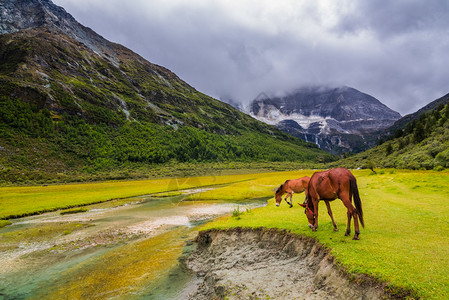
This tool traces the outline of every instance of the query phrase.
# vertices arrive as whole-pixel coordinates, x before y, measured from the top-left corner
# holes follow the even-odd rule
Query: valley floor
[[[449,172],[396,170],[391,169],[374,172],[367,170],[351,170],[356,178],[363,205],[365,224],[358,242],[344,235],[347,218],[346,209],[340,200],[333,201],[331,205],[336,223],[341,231],[335,232],[324,205],[320,203],[318,231],[312,232],[307,225],[304,209],[296,204],[304,201],[304,194],[294,194],[292,208],[283,203],[276,208],[273,195],[275,189],[288,179],[310,176],[316,171],[311,170],[218,176],[132,181],[116,181],[86,184],[73,184],[57,186],[13,187],[0,187],[0,218],[8,219],[12,216],[51,211],[57,208],[78,206],[106,201],[103,205],[125,204],[123,199],[108,201],[106,200],[156,193],[163,203],[171,204],[170,197],[179,197],[182,190],[192,190],[191,194],[183,196],[182,205],[188,206],[213,201],[233,203],[229,210],[233,214],[203,225],[200,230],[223,230],[231,232],[229,236],[210,234],[206,241],[199,240],[198,254],[194,254],[205,263],[205,267],[197,265],[188,266],[198,274],[199,286],[198,296],[217,294],[232,298],[234,294],[243,297],[263,296],[281,298],[292,290],[315,297],[340,297],[356,291],[352,287],[345,291],[327,289],[327,280],[334,275],[318,275],[327,270],[326,261],[333,261],[339,267],[332,272],[349,274],[350,282],[355,281],[358,285],[368,280],[363,276],[359,279],[359,274],[365,274],[387,284],[386,289],[397,295],[411,295],[427,299],[449,299],[449,238],[449,207],[447,203]],[[17,220],[11,220],[13,224],[0,229],[16,243],[7,247],[22,247],[18,241],[28,237],[9,234]],[[289,240],[291,235],[312,238],[322,244],[326,251],[314,244],[302,246],[299,242]],[[54,234],[65,238],[78,231],[62,226]],[[244,208],[244,202],[262,201],[268,205],[258,208]],[[272,228],[283,233],[279,236],[259,233],[260,228]],[[237,228],[249,228],[257,233],[253,236],[240,234]],[[42,233],[37,230],[27,231],[31,240]],[[305,282],[311,283],[310,287],[301,291]],[[312,266],[303,274],[297,270]],[[158,203],[149,199],[148,206]],[[53,226],[49,226],[48,231],[53,233]],[[120,274],[122,269],[120,264],[117,269]],[[173,284],[171,276],[168,286]],[[255,276],[260,272],[264,277]],[[283,270],[276,274],[276,269]]]

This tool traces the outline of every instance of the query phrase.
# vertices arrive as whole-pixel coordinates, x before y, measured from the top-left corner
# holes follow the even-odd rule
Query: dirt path
[[[365,276],[360,276],[349,281],[346,275],[335,266],[333,257],[314,240],[287,233],[283,231],[262,229],[250,230],[236,229],[227,231],[201,231],[197,239],[198,244],[197,248],[186,260],[186,266],[197,274],[199,280],[196,291],[190,295],[190,299],[314,299],[382,299],[391,295],[385,295],[384,286]]]

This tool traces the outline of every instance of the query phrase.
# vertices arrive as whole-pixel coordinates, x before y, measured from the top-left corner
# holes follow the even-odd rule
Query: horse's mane
[[[310,209],[313,213],[314,209],[313,201],[311,201],[308,199],[307,198],[307,202],[306,204],[309,209]]]
[[[277,189],[275,193],[277,194],[282,190],[283,184],[281,184],[278,189]]]

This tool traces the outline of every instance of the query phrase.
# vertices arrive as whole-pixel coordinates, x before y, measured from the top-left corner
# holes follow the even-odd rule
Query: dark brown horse
[[[364,224],[362,206],[357,185],[356,179],[350,171],[344,168],[337,168],[321,172],[317,172],[312,175],[308,187],[308,200],[306,204],[299,204],[305,208],[305,213],[309,222],[309,227],[311,227],[313,231],[316,231],[318,227],[318,204],[320,200],[325,201],[334,226],[334,230],[338,230],[333,218],[328,202],[339,198],[347,208],[347,228],[345,234],[346,236],[350,235],[351,230],[350,228],[351,218],[354,218],[355,235],[353,239],[358,241],[360,232],[358,219],[364,228]],[[352,204],[352,197],[354,200],[355,208]]]
[[[306,199],[307,201],[307,189],[309,182],[310,178],[307,176],[301,178],[292,180],[288,180],[283,183],[275,192],[276,206],[279,206],[282,200],[282,195],[286,193],[287,193],[287,195],[284,200],[290,205],[290,209],[293,205],[292,198],[292,194],[294,193],[298,193],[305,192]],[[286,199],[290,196],[290,202]]]

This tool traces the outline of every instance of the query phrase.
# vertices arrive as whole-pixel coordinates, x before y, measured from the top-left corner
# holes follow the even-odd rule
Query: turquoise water
[[[88,274],[95,278],[95,267],[111,253],[119,253],[129,245],[158,237],[169,232],[173,233],[164,242],[165,247],[187,243],[183,250],[185,255],[194,247],[189,242],[196,234],[197,226],[224,214],[228,214],[238,207],[241,211],[246,209],[265,205],[266,200],[261,199],[242,202],[208,201],[183,201],[185,196],[159,198],[146,196],[133,198],[134,204],[113,208],[103,208],[97,205],[88,212],[71,215],[60,215],[56,212],[14,220],[12,225],[0,229],[0,299],[13,299],[46,298],[46,295],[63,287],[68,286],[78,277]],[[178,263],[168,270],[160,270],[160,274],[152,274],[151,279],[137,287],[132,287],[118,291],[108,291],[107,283],[101,283],[101,289],[107,291],[105,298],[166,299],[185,299],[196,279]],[[43,228],[62,226],[68,224],[81,224],[73,230],[64,229],[49,236],[45,234],[39,235]],[[157,253],[158,249],[144,249],[149,253]],[[30,231],[38,235],[28,238]]]

